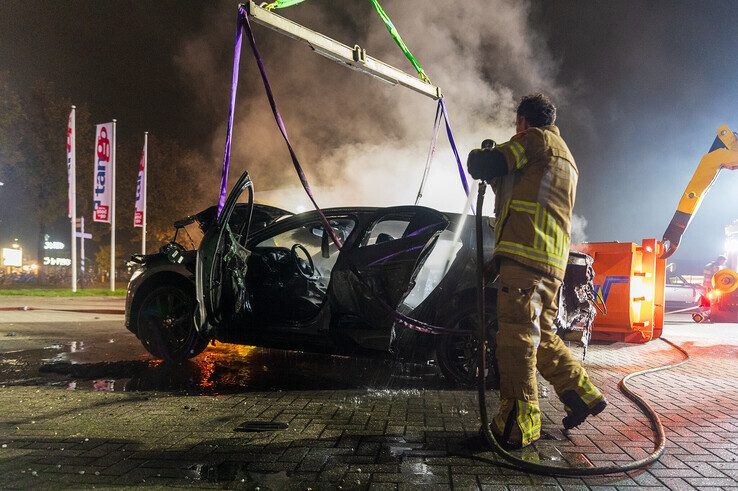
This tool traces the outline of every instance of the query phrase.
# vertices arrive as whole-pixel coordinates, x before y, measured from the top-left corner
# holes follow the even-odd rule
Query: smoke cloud
[[[307,46],[278,35],[262,27],[253,28],[289,132],[321,206],[409,204],[415,200],[431,138],[435,102],[401,87],[393,87],[360,73],[356,73],[312,53]],[[552,85],[557,66],[531,26],[528,2],[475,0],[464,3],[463,9],[455,2],[429,2],[421,0],[387,1],[384,7],[433,82],[443,89],[462,159],[486,137],[505,142],[513,135],[515,101],[521,94],[536,90],[563,97],[562,90]],[[246,168],[254,178],[257,200],[265,196],[272,204],[293,210],[308,206],[270,112],[249,48],[244,42],[235,124],[231,182]],[[184,44],[176,62],[203,107],[209,107],[222,123],[213,133],[212,162],[222,159],[235,18],[235,8],[222,3],[200,31]],[[278,13],[350,45],[359,44],[371,55],[412,73],[412,69],[368,2],[334,2],[312,0]],[[465,200],[453,156],[441,127],[438,150],[421,204],[455,212],[462,211]],[[213,197],[218,186],[213,178]]]
[[[588,222],[586,218],[582,216],[577,214],[573,214],[571,222],[571,239],[572,243],[582,243],[587,241],[587,236],[585,230]]]

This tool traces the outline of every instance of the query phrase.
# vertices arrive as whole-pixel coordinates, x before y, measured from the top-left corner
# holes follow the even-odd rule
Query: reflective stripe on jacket
[[[497,146],[506,158],[508,174],[494,180],[492,184],[496,197],[495,214],[497,218],[495,234],[496,238],[495,255],[507,257],[559,279],[563,279],[569,254],[572,210],[575,201],[578,170],[572,156],[557,127],[552,125],[539,128],[531,128],[514,136],[510,141]]]

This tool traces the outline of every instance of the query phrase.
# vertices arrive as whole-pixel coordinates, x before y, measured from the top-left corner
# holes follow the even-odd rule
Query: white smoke
[[[431,134],[435,102],[401,87],[392,87],[316,56],[304,45],[257,26],[253,28],[292,141],[312,184],[321,189],[317,197],[320,206],[409,204],[414,201],[422,175]],[[469,151],[487,137],[504,142],[512,136],[516,98],[531,91],[545,91],[560,100],[563,94],[552,82],[557,67],[530,23],[528,2],[497,0],[471,0],[464,2],[429,2],[425,0],[388,0],[382,4],[435,85],[442,87],[463,164]],[[287,152],[276,128],[248,46],[245,40],[235,124],[231,182],[246,167],[253,177],[257,191],[283,188],[296,189],[274,197],[273,204],[293,209],[306,203]],[[412,73],[412,69],[367,1],[337,2],[310,0],[278,13],[350,45],[359,43],[369,54]],[[223,90],[225,97],[230,86],[230,47],[235,21],[235,7],[221,3],[219,11],[206,21],[203,30],[186,42],[177,61],[203,105],[214,105],[216,90]],[[465,200],[451,150],[441,127],[438,151],[421,204],[451,211],[461,211]],[[222,115],[223,125],[214,131],[212,163],[222,158],[227,106],[212,108]]]
[[[587,238],[585,230],[588,222],[586,218],[582,216],[577,214],[573,214],[571,222],[571,242],[576,244],[577,243],[582,243],[587,241]]]

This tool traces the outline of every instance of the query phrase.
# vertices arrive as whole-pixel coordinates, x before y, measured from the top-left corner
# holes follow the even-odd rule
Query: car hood
[[[255,203],[253,209],[250,230],[256,230],[261,229],[282,218],[293,214],[286,210],[268,205]],[[216,221],[217,217],[217,206],[214,205],[194,215],[194,218],[204,234]],[[232,220],[241,221],[245,219],[247,211],[247,205],[245,204],[237,204],[233,212]]]

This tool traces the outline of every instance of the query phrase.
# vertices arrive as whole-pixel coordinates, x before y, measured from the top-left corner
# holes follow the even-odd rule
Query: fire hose
[[[505,461],[515,468],[535,474],[565,476],[591,476],[622,473],[647,467],[658,460],[665,450],[666,442],[664,428],[659,416],[643,397],[629,386],[629,382],[635,377],[675,368],[685,364],[689,359],[688,353],[676,344],[666,339],[660,338],[683,355],[683,359],[679,362],[631,373],[621,379],[618,386],[621,392],[638,407],[651,423],[655,436],[653,451],[646,457],[627,464],[593,467],[569,467],[551,466],[528,461],[518,457],[505,450],[491,432],[486,400],[486,388],[488,332],[485,316],[485,275],[483,247],[483,230],[484,224],[482,211],[487,183],[480,180],[475,216],[476,236],[477,287],[477,302],[479,321],[479,330],[478,335],[480,343],[478,357],[478,399],[481,424],[481,432],[489,446]],[[499,465],[499,461],[478,457],[473,457],[477,460]]]

